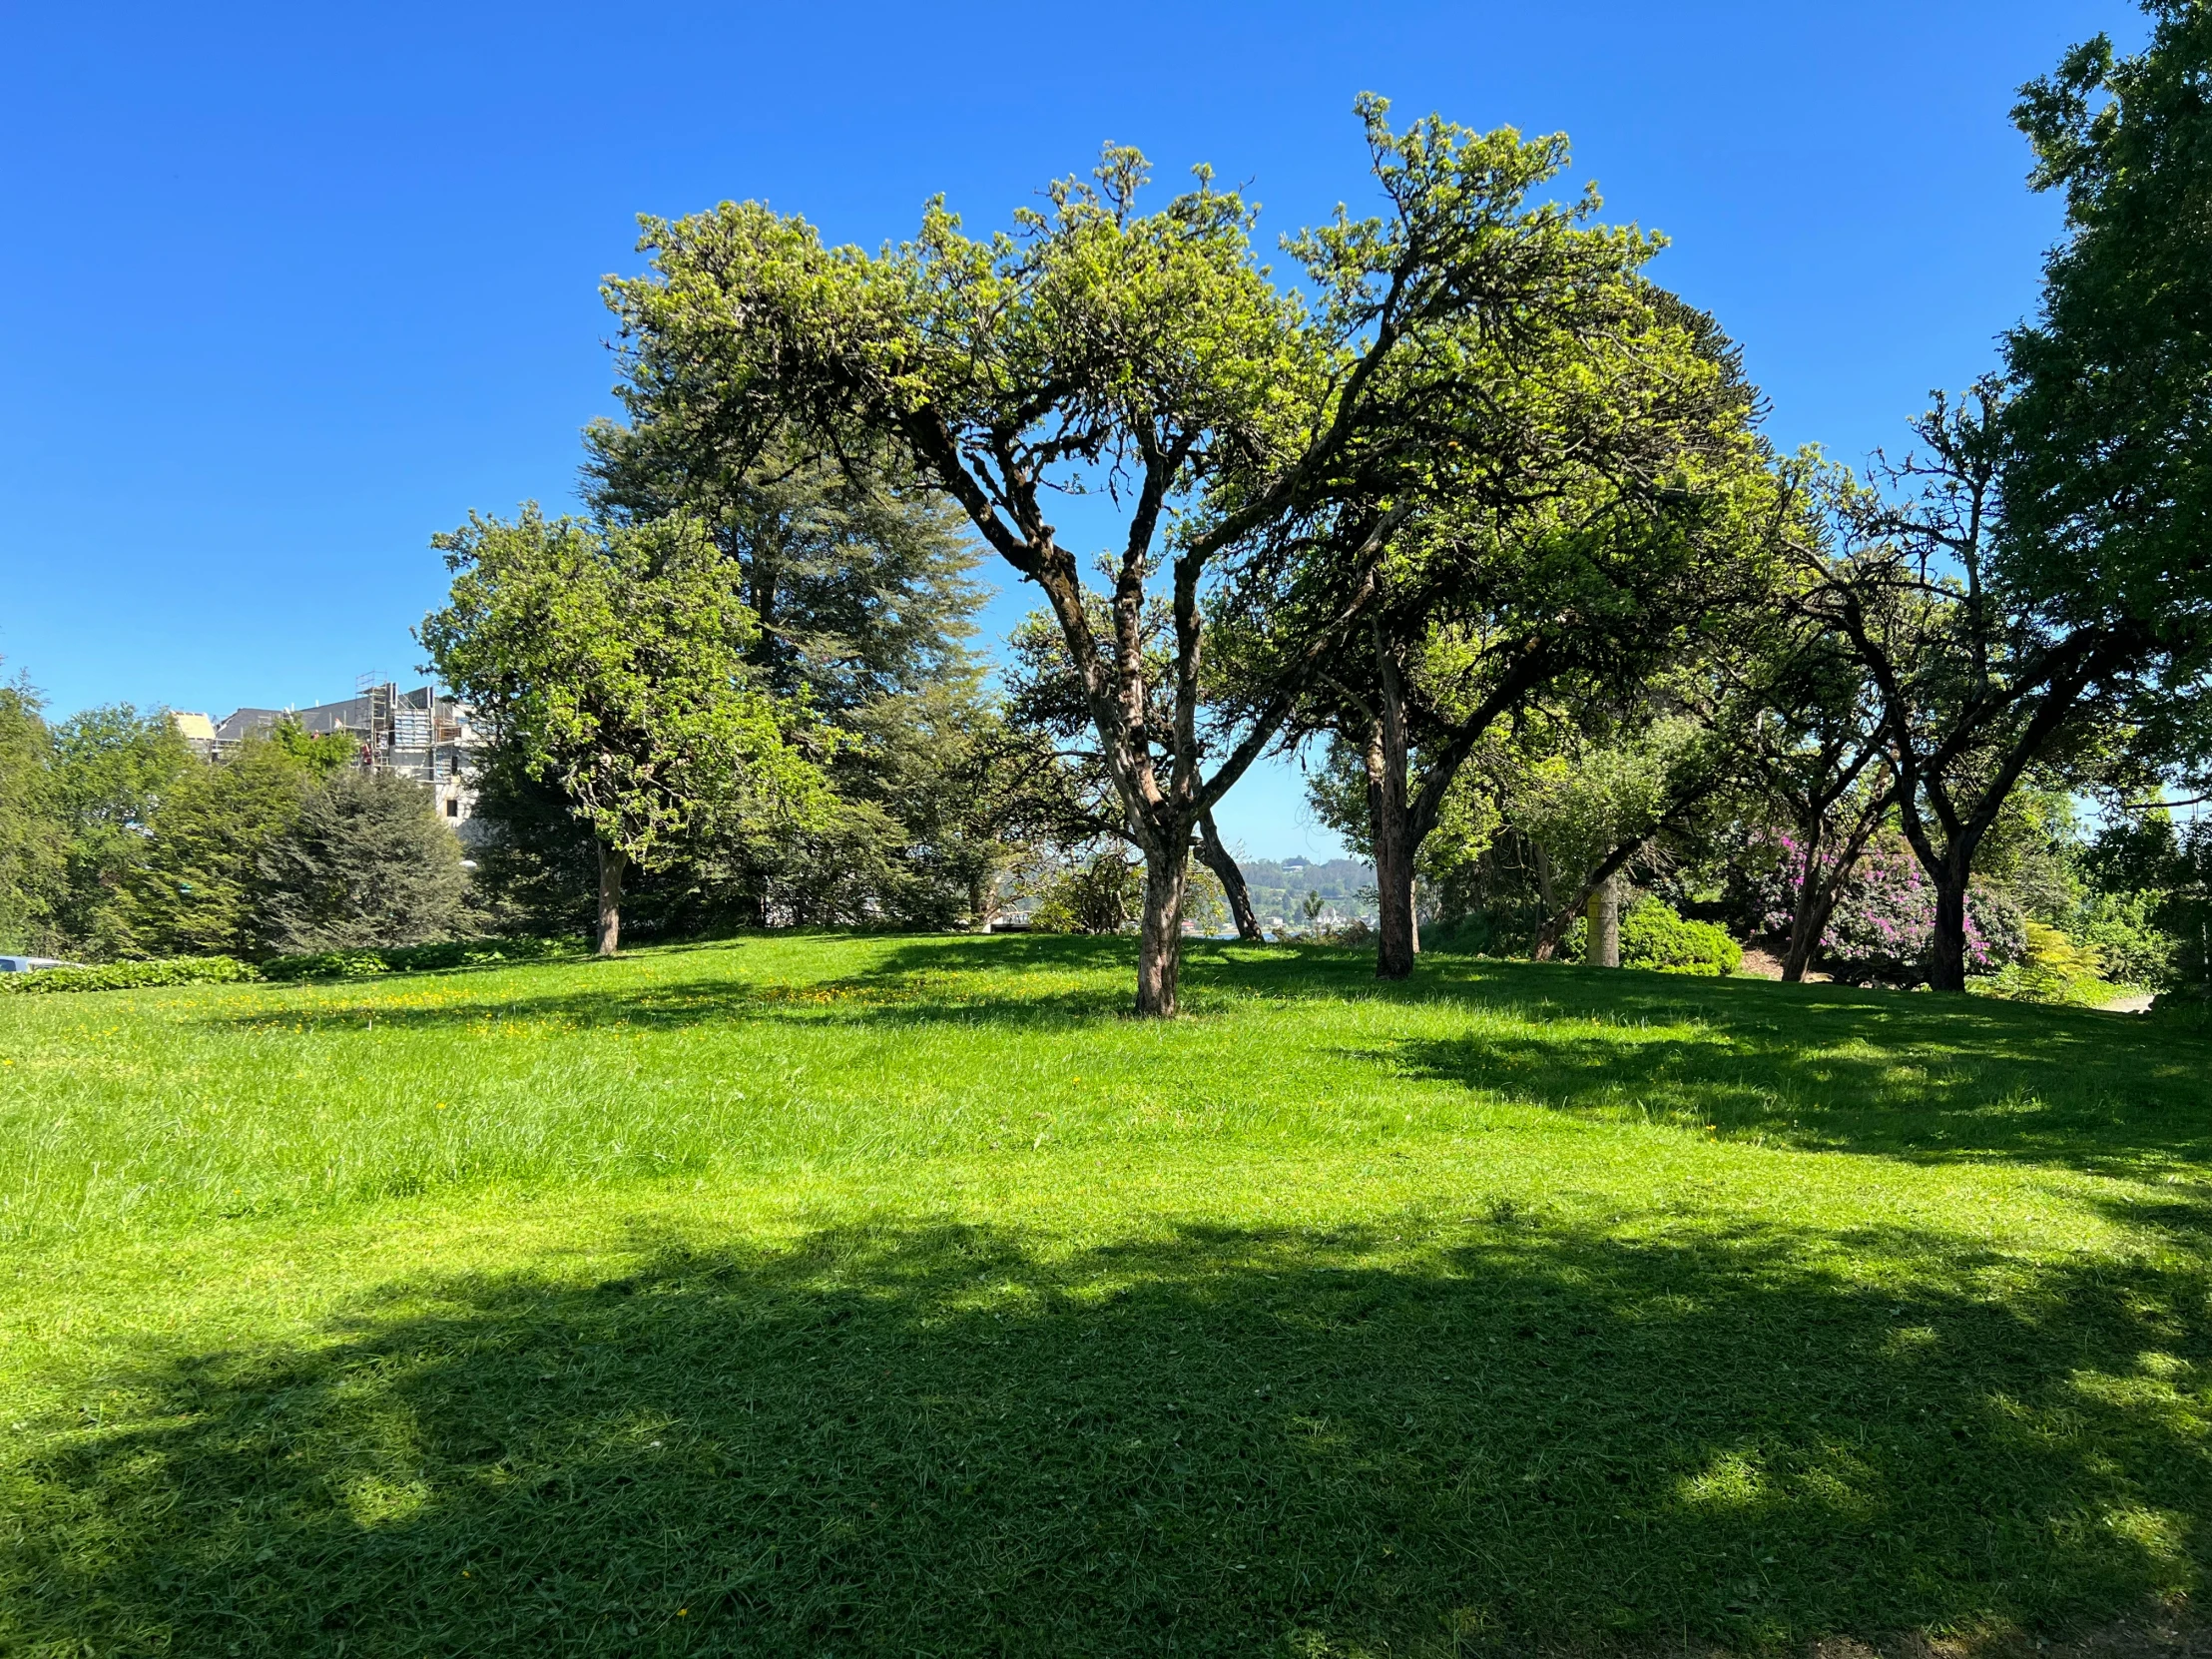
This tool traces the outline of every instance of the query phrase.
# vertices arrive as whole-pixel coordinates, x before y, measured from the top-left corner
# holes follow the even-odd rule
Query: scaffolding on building
[[[304,708],[241,709],[214,727],[216,754],[227,752],[256,732],[288,721],[310,735],[347,737],[355,744],[355,765],[369,773],[390,773],[420,784],[432,794],[439,814],[456,825],[471,818],[476,794],[471,783],[474,752],[482,743],[470,720],[468,707],[426,685],[405,692],[390,678],[366,673],[357,677],[354,698]]]

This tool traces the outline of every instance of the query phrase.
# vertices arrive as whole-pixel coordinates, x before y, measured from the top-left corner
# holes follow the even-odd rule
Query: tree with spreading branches
[[[1370,573],[1421,494],[1450,490],[1453,432],[1492,389],[1466,373],[1465,340],[1508,336],[1625,282],[1653,246],[1638,233],[1590,224],[1596,203],[1531,207],[1528,199],[1564,165],[1564,140],[1472,133],[1432,117],[1396,134],[1379,97],[1359,102],[1383,213],[1335,221],[1288,242],[1314,299],[1276,282],[1253,255],[1254,211],[1200,168],[1195,188],[1150,215],[1136,207],[1149,167],[1136,150],[1109,146],[1093,180],[1056,183],[1044,208],[1019,211],[1013,230],[977,241],[936,201],[914,241],[877,253],[826,248],[812,226],[751,203],[644,226],[652,273],[608,285],[631,351],[740,452],[794,434],[827,453],[858,456],[890,443],[922,482],[956,500],[986,545],[1042,590],[1081,678],[1104,765],[1147,869],[1136,1004],[1141,1015],[1174,1014],[1192,832],[1275,737],[1319,663],[1361,619],[1378,588]],[[1277,683],[1236,727],[1201,737],[1207,598],[1252,560],[1323,533],[1348,571],[1341,602],[1315,620],[1310,640],[1280,654]],[[1121,509],[1122,533],[1107,555],[1107,650],[1080,559],[1052,523],[1054,493],[1104,495]],[[1163,700],[1146,683],[1139,631],[1155,591],[1171,611],[1170,685]]]

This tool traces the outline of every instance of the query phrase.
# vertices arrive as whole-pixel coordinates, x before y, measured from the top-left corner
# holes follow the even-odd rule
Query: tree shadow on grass
[[[1627,1113],[1761,1135],[1788,1144],[1928,1159],[2000,1156],[2139,1175],[2152,1166],[2212,1161],[2212,1042],[2125,1016],[1951,997],[1429,956],[1412,982],[1378,986],[1367,952],[1323,947],[1252,946],[1194,943],[1186,961],[1187,1002],[1202,1023],[1262,1004],[1366,999],[1389,1005],[1460,1008],[1477,1017],[1460,1036],[1377,1041],[1362,1055],[1414,1075],[1563,1110]],[[739,1020],[794,1020],[891,1030],[951,1024],[1080,1031],[1127,1015],[1127,996],[1117,978],[1133,950],[1125,939],[1021,935],[891,938],[867,970],[823,980],[771,981],[719,973],[669,980],[611,978],[535,995],[512,989],[425,1006],[366,1002],[350,1012],[388,1029],[469,1027],[495,1020],[660,1030]],[[260,1024],[267,1011],[235,1010],[235,1023]]]
[[[2205,1564],[2212,1483],[2204,1434],[2207,1277],[2199,1259],[2171,1256],[1991,1277],[1999,1264],[1901,1232],[1826,1241],[1747,1228],[1633,1242],[1478,1203],[1483,1217],[1416,1216],[1329,1235],[1204,1228],[1070,1254],[1015,1232],[962,1226],[824,1227],[788,1249],[694,1249],[680,1236],[640,1238],[637,1271],[597,1284],[534,1271],[400,1288],[354,1308],[322,1346],[166,1358],[87,1391],[101,1400],[8,1475],[13,1537],[0,1571],[0,1650],[225,1654],[1518,1654],[1717,1641],[1743,1651],[1911,1628],[2045,1630],[2110,1617],[2193,1583]],[[1836,1273],[1830,1244],[1891,1267],[1878,1289]]]
[[[1928,1159],[2006,1157],[2137,1176],[2164,1166],[2212,1163],[2212,1044],[2123,1016],[1949,997],[1732,981],[1674,986],[1655,974],[1580,969],[1554,975],[1526,1024],[1474,1027],[1459,1036],[1389,1045],[1383,1056],[1410,1073],[1569,1110],[1645,1116],[1775,1139],[1786,1144]]]

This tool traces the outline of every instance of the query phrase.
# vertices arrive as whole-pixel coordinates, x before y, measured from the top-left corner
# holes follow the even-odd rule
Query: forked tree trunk
[[[1589,899],[1587,908],[1588,944],[1586,959],[1590,965],[1612,968],[1620,967],[1619,906],[1618,880],[1616,876],[1609,876],[1597,884]]]
[[[1835,883],[1806,881],[1801,887],[1794,909],[1790,936],[1783,961],[1781,978],[1786,982],[1801,983],[1816,958],[1837,901],[1840,879]]]
[[[1240,866],[1219,836],[1212,813],[1208,811],[1201,816],[1199,848],[1202,860],[1222,883],[1240,939],[1247,942],[1260,942],[1263,937]]]
[[[1187,834],[1160,852],[1148,848],[1135,1011],[1140,1016],[1173,1017],[1177,1011],[1181,940],[1181,920],[1188,880]]]
[[[1794,905],[1790,936],[1781,973],[1785,982],[1801,982],[1816,960],[1827,929],[1840,902],[1843,890],[1883,815],[1880,805],[1862,813],[1856,827],[1845,839],[1829,870],[1819,873],[1821,833],[1818,824],[1805,828],[1806,871]]]
[[[1799,826],[1803,846],[1804,865],[1793,907],[1790,934],[1783,962],[1782,977],[1785,982],[1801,982],[1812,961],[1834,902],[1822,902],[1830,884],[1820,871],[1821,824],[1817,821]]]
[[[620,937],[620,909],[624,894],[624,881],[629,862],[627,854],[603,841],[597,842],[598,872],[596,951],[600,957],[610,957],[618,953]]]

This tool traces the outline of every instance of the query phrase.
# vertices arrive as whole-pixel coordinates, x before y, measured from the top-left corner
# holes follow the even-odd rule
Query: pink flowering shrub
[[[1847,881],[1822,942],[1821,965],[1839,979],[1857,983],[1912,984],[1924,979],[1935,927],[1936,891],[1909,847],[1893,842],[1868,848]],[[1973,886],[1967,894],[1965,936],[1967,972],[1987,975],[2020,957],[2025,947],[2024,919],[2011,899],[1991,887]],[[1805,879],[1806,861],[1801,845],[1786,832],[1764,836],[1752,883],[1764,926],[1786,933],[1792,925],[1799,888]]]

